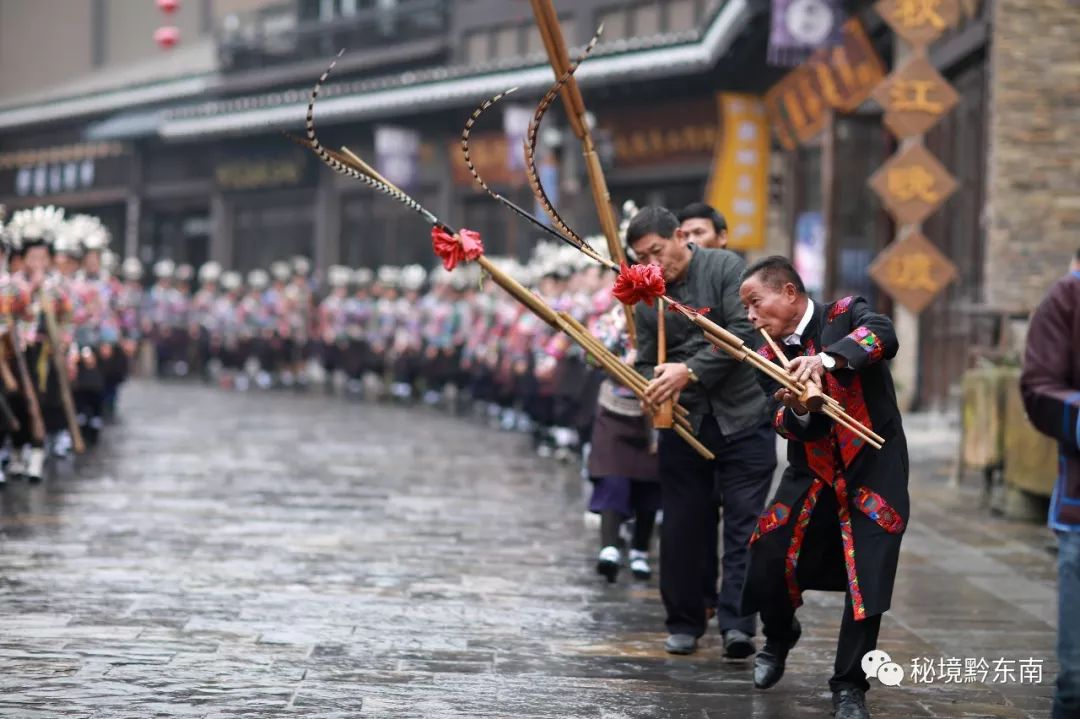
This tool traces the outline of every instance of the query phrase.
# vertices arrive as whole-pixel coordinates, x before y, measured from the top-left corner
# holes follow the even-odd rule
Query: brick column
[[[994,305],[1019,309],[1034,309],[1050,285],[1068,271],[1069,261],[1080,245],[1080,105],[1080,5],[1074,0],[995,0],[992,25],[990,91],[990,116],[987,203],[986,301]]]

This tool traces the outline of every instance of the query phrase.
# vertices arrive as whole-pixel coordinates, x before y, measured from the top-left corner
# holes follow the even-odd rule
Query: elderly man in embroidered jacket
[[[1076,611],[1080,600],[1080,420],[1080,355],[1077,351],[1080,346],[1080,251],[1077,251],[1070,274],[1054,285],[1031,319],[1021,382],[1021,391],[1028,415],[1038,430],[1058,440],[1060,451],[1060,473],[1052,496],[1049,523],[1059,536],[1059,623],[1058,652],[1060,668],[1052,715],[1053,719],[1080,719],[1080,614]]]
[[[886,439],[879,451],[821,414],[809,413],[792,393],[767,380],[765,389],[772,399],[773,426],[788,442],[789,465],[772,500],[767,504],[752,538],[750,566],[743,596],[743,612],[760,611],[767,644],[755,659],[754,683],[763,690],[775,684],[783,674],[787,654],[802,632],[794,613],[806,589],[847,592],[831,686],[837,718],[867,717],[864,693],[869,689],[861,658],[876,646],[882,613],[889,608],[902,537],[908,518],[908,453],[892,379],[885,361],[895,356],[899,345],[890,319],[872,311],[865,299],[849,297],[822,307],[807,296],[801,279],[786,258],[770,257],[747,268],[739,293],[752,324],[765,329],[791,361],[791,372],[801,381],[815,381],[854,418]],[[776,360],[766,345],[759,353]]]

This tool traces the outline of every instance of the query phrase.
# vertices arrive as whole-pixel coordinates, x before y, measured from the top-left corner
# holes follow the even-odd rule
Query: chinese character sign
[[[941,118],[952,110],[958,101],[958,95],[923,55],[919,55],[892,73],[874,92],[873,96],[885,110],[884,123],[897,138],[902,139],[924,133],[936,125]]]
[[[810,141],[822,130],[828,109],[837,109],[846,112],[854,111],[865,100],[884,77],[884,66],[858,20],[850,19],[842,27],[840,43],[834,47],[818,51],[806,62],[787,75],[769,90],[764,99],[772,127],[785,149],[795,149],[798,143]]]
[[[715,150],[712,172],[706,195],[707,202],[724,214],[728,222],[728,248],[741,250],[758,249],[764,246],[766,221],[769,155],[769,130],[765,110],[759,98],[740,94],[720,93],[717,98],[721,128]]]
[[[916,48],[924,48],[940,37],[946,30],[957,26],[961,15],[960,0],[881,0],[874,6],[876,10],[894,32]]]
[[[942,205],[956,189],[957,185],[954,179],[928,150],[917,144],[891,157],[870,179],[870,186],[878,195],[887,209],[899,225],[919,224]]]
[[[953,263],[920,233],[914,233],[901,240],[890,245],[875,259],[870,268],[870,276],[900,304],[915,313],[921,312],[941,291],[957,277],[957,269]]]

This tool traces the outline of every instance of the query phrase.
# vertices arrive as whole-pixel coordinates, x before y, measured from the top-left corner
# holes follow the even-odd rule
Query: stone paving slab
[[[525,438],[426,410],[347,402],[316,395],[228,394],[200,386],[137,382],[124,390],[123,425],[113,428],[99,451],[37,486],[13,484],[0,495],[0,716],[25,718],[312,717],[607,719],[829,716],[827,684],[842,606],[840,596],[810,592],[800,615],[806,632],[780,685],[766,693],[753,691],[747,661],[724,661],[715,630],[694,657],[672,657],[663,652],[662,612],[655,580],[606,585],[592,573],[597,532],[582,523],[582,484],[572,469],[531,455]],[[1042,683],[933,683],[874,688],[869,701],[875,717],[1045,717],[1049,712],[1056,616],[1055,571],[1046,528],[993,519],[980,507],[974,490],[946,482],[954,452],[947,435],[912,420],[913,508],[892,609],[883,623],[880,645],[908,670],[914,658],[1042,659]]]

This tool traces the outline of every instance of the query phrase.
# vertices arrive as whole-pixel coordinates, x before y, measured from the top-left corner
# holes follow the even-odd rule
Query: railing
[[[217,33],[218,50],[222,68],[227,71],[248,70],[331,56],[343,47],[358,50],[400,45],[414,41],[445,37],[450,5],[449,0],[399,0],[377,4],[373,7],[357,7],[354,12],[342,14],[338,2],[319,3],[307,0],[263,7],[256,11],[226,17]],[[331,17],[304,18],[300,8],[317,9],[324,4],[339,11]]]

